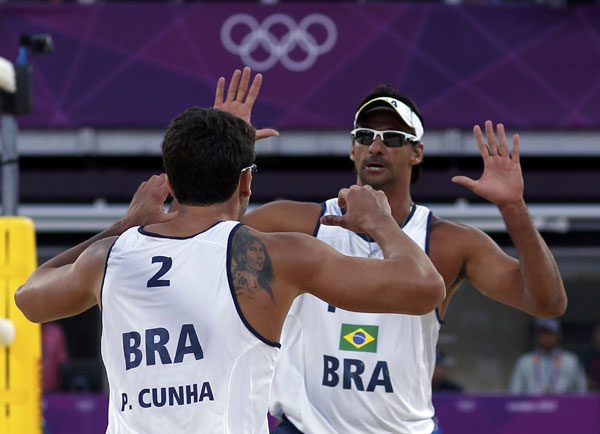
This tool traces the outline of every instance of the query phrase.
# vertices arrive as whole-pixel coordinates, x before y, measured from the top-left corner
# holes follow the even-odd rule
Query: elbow
[[[566,311],[568,303],[567,296],[563,293],[563,294],[550,302],[550,300],[538,308],[538,311],[535,316],[542,318],[554,318],[561,317]]]
[[[568,300],[566,294],[563,292],[562,296],[558,301],[554,303],[551,313],[553,317],[559,317],[563,315],[566,311],[568,304]]]
[[[561,317],[566,312],[568,301],[564,286],[561,281],[551,297],[546,296],[542,298],[538,298],[535,303],[534,316],[541,318],[554,318]]]
[[[28,308],[26,291],[22,285],[16,291],[14,295],[14,299],[15,303],[18,308],[30,322],[39,323],[44,322],[36,316],[32,310]]]
[[[421,288],[419,288],[420,302],[414,314],[419,315],[423,315],[429,313],[437,308],[444,300],[446,296],[446,290],[444,281],[442,277],[439,273],[435,272],[429,278],[424,280]]]

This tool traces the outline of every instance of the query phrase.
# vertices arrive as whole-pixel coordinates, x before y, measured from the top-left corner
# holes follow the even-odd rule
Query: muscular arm
[[[83,312],[97,303],[100,284],[97,280],[98,274],[102,277],[107,253],[115,238],[130,227],[144,224],[168,221],[176,216],[178,212],[166,213],[163,204],[169,192],[166,175],[152,175],[147,181],[141,183],[132,200],[125,216],[109,228],[84,242],[60,254],[41,265],[15,293],[15,303],[32,322],[45,322],[74,315]]]
[[[566,295],[558,267],[548,247],[535,227],[528,213],[525,203],[521,201],[500,208],[510,235],[518,253],[518,270],[513,279],[514,284],[518,284],[520,298],[516,302],[516,307],[538,317],[556,317],[562,315],[566,309],[567,301]],[[481,278],[481,273],[476,277]],[[477,271],[473,271],[474,276]]]
[[[442,279],[427,256],[399,227],[393,218],[385,194],[370,187],[353,187],[341,190],[338,198],[340,205],[347,210],[343,216],[325,216],[320,220],[324,224],[340,226],[355,232],[368,233],[381,247],[385,260],[379,260],[344,256],[325,244],[312,238],[298,235],[288,241],[299,245],[294,249],[281,250],[281,263],[286,264],[283,272],[295,285],[330,303],[345,309],[369,312],[386,312],[416,314],[423,314],[431,311],[443,300],[445,293]],[[289,252],[303,252],[292,257]],[[285,237],[281,233],[273,236]],[[291,256],[295,262],[289,263]]]
[[[167,178],[165,174],[151,176],[148,180],[141,183],[131,201],[125,216],[100,233],[56,256],[39,267],[57,267],[68,264],[74,263],[79,256],[84,250],[95,242],[105,238],[119,235],[131,227],[135,226],[168,221],[177,215],[177,211],[166,213],[163,205],[169,193],[167,182]]]
[[[305,234],[280,232],[268,234],[244,227],[238,230],[232,243],[231,273],[235,292],[244,314],[255,328],[270,339],[277,340],[289,307],[297,295],[307,292],[344,309],[366,312],[421,314],[430,312],[444,299],[445,291],[442,278],[426,255],[399,227],[393,218],[385,194],[368,187],[353,186],[349,189],[341,189],[338,201],[346,211],[345,216],[326,216],[321,219],[322,224],[337,225],[356,232],[367,233],[382,247],[385,260],[345,256],[323,242]],[[265,273],[270,267],[266,263],[272,264],[273,274]],[[263,265],[248,267],[250,263]]]
[[[528,216],[526,221],[522,216],[516,226],[524,225],[531,233],[513,235],[513,231],[522,229],[507,225],[517,248],[518,259],[509,256],[486,234],[475,228],[445,221],[437,222],[431,236],[431,256],[439,271],[447,278],[446,285],[450,287],[462,279],[467,279],[483,294],[495,300],[519,309],[538,317],[553,317],[562,315],[566,301],[562,281],[555,263],[546,245],[534,228],[527,228],[528,223],[533,226]],[[445,312],[449,299],[442,304],[441,312]]]
[[[38,268],[15,293],[15,301],[18,307],[31,322],[46,322],[78,314],[88,309],[98,303],[99,293],[107,254],[116,237],[109,237],[96,242],[82,252],[73,263],[57,266],[47,263],[42,267]]]
[[[318,223],[322,210],[321,205],[316,203],[306,203],[284,200],[264,204],[243,217],[242,222],[247,225],[262,232],[298,232],[310,235],[313,235]]]
[[[300,289],[299,293],[308,292],[331,304],[344,309],[365,312],[399,313],[420,315],[431,311],[442,301],[444,294],[442,280],[433,268],[424,267],[411,254],[403,252],[401,248],[386,251],[386,259],[382,260],[345,256],[329,246],[313,238],[300,234],[273,234],[272,242],[274,247],[273,252],[279,252],[275,263],[276,270],[289,285]]]
[[[499,253],[499,248],[487,237],[477,231],[467,231],[463,249],[466,261],[463,267],[467,277],[478,289],[491,298],[511,305],[538,317],[554,317],[562,315],[566,309],[567,299],[562,280],[556,263],[549,249],[532,222],[523,199],[523,181],[519,157],[519,135],[513,135],[512,155],[509,149],[503,125],[497,125],[497,141],[491,121],[486,121],[485,128],[487,143],[480,128],[476,126],[473,131],[484,162],[484,172],[479,180],[473,180],[462,176],[454,177],[453,181],[465,186],[498,206],[518,254],[518,261]]]

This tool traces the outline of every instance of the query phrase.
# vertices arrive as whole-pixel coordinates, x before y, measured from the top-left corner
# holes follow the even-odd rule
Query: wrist
[[[370,225],[366,228],[369,235],[378,242],[385,238],[385,236],[390,230],[394,230],[399,227],[397,223],[391,215],[386,215],[376,219],[373,219]]]
[[[507,202],[500,204],[497,205],[499,210],[503,215],[506,213],[510,213],[516,211],[528,210],[527,209],[527,207],[523,198],[522,197],[516,200]]]
[[[133,222],[129,220],[125,217],[123,217],[111,225],[106,231],[106,235],[109,236],[120,235],[131,227],[136,226]]]

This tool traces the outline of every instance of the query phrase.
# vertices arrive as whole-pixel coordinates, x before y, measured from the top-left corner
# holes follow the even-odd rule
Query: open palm
[[[513,135],[512,154],[509,149],[503,124],[497,124],[497,141],[494,132],[494,124],[488,120],[485,124],[486,142],[480,127],[476,125],[474,129],[474,135],[484,162],[484,170],[482,175],[477,181],[464,176],[455,176],[451,180],[470,189],[475,193],[501,207],[522,200],[524,187],[519,158],[519,135]]]
[[[214,107],[221,110],[226,111],[238,117],[251,124],[251,117],[252,109],[258,95],[262,81],[262,74],[256,74],[249,89],[248,86],[250,81],[251,71],[250,67],[245,67],[242,72],[237,69],[233,73],[226,96],[225,95],[226,78],[220,77],[217,84]],[[278,131],[271,129],[256,129],[255,140],[259,140],[265,138],[279,135]]]

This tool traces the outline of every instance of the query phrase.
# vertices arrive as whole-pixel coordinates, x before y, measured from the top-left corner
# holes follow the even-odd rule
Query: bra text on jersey
[[[361,391],[373,392],[378,385],[384,387],[386,393],[393,393],[393,389],[388,366],[385,361],[377,361],[372,373],[365,375],[365,380],[368,378],[366,389],[363,380],[363,374],[365,374],[365,364],[362,360],[356,359],[348,359],[344,358],[342,366],[342,383],[341,385],[343,389],[352,389],[352,382],[356,390]],[[340,360],[333,356],[323,355],[323,371],[322,386],[335,387],[340,383],[340,375],[338,371],[340,367]]]
[[[197,361],[204,357],[203,351],[193,324],[183,324],[179,333],[178,341],[174,357],[172,357],[166,346],[170,339],[169,331],[165,328],[159,328],[147,329],[143,332],[145,352],[139,347],[142,347],[142,334],[136,331],[123,333],[123,346],[125,365],[126,370],[136,368],[141,365],[145,355],[146,366],[151,366],[156,364],[157,358],[157,354],[161,364],[182,363],[186,355],[193,355]]]

